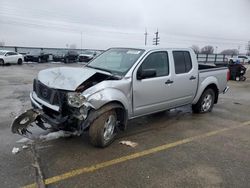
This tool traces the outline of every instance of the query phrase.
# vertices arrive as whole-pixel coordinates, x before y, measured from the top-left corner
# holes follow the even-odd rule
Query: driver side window
[[[156,72],[156,77],[166,76],[169,75],[169,66],[168,53],[166,52],[160,51],[162,52],[154,52],[152,53],[147,57],[146,58],[138,70],[139,71],[149,70],[149,69],[157,71]]]

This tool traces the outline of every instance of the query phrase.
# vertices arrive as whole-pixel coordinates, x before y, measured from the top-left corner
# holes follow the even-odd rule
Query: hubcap
[[[104,130],[104,140],[107,141],[111,139],[114,132],[115,127],[116,123],[116,117],[113,115],[109,115],[108,119],[105,121]]]
[[[202,104],[202,111],[205,112],[209,110],[212,104],[212,95],[211,94],[207,94],[204,98]]]

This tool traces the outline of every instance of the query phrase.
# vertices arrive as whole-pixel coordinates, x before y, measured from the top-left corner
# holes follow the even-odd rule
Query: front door
[[[156,51],[149,54],[135,70],[133,74],[133,102],[134,116],[138,116],[147,114],[163,110],[167,108],[171,100],[171,93],[172,84],[170,67],[168,55],[168,51]],[[151,75],[147,75],[144,78],[142,74],[146,72],[151,72]],[[152,75],[152,71],[155,71],[155,75]],[[142,73],[141,77],[137,76]]]

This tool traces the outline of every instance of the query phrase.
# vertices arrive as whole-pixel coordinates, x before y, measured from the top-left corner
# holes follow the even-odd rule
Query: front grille
[[[62,105],[62,104],[64,100],[64,92],[56,89],[51,88],[42,83],[38,80],[35,79],[33,83],[33,89],[39,98],[53,105],[63,106]]]

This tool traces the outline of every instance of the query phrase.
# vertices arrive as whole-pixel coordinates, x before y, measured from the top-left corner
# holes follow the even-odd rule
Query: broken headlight
[[[71,92],[67,94],[67,101],[70,106],[78,108],[82,106],[86,100],[86,98],[82,95],[80,94],[82,93],[73,92]]]

